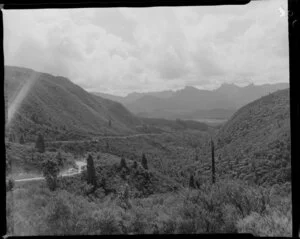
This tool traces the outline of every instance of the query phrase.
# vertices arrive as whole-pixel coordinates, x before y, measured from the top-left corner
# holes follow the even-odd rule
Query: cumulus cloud
[[[104,92],[124,95],[133,91],[141,91],[173,89],[191,85],[201,88],[214,88],[225,82],[241,84],[246,83],[288,82],[288,26],[286,17],[280,17],[279,8],[287,9],[287,0],[273,0],[271,1],[253,2],[247,5],[239,6],[196,7],[120,8],[86,9],[4,10],[4,42],[5,64],[28,67],[36,70],[67,77],[87,90]]]

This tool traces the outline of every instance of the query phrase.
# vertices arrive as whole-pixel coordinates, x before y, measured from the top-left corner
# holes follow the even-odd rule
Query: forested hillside
[[[139,119],[133,115],[124,107],[119,103],[115,102],[92,95],[87,92],[67,79],[62,77],[57,77],[43,73],[39,73],[29,69],[7,66],[5,69],[5,90],[8,103],[10,123],[10,131],[19,136],[24,135],[25,139],[30,139],[39,133],[44,134],[46,138],[55,138],[59,139],[68,138],[74,138],[102,134],[126,134],[134,132],[133,128],[140,123]]]
[[[289,89],[281,90],[267,96],[261,98],[243,107],[235,113],[231,119],[225,124],[213,138],[215,142],[216,150],[216,173],[219,179],[226,177],[245,180],[256,183],[260,185],[267,184],[275,184],[289,182],[291,178],[290,149],[290,122],[289,99]],[[197,173],[198,177],[210,176],[210,148],[209,144],[207,144],[206,150],[202,151],[201,162],[197,162],[187,168],[193,167]]]

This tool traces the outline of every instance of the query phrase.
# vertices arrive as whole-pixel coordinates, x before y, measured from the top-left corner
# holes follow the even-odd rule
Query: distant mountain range
[[[207,118],[222,119],[228,119],[237,109],[250,102],[270,93],[290,87],[288,83],[278,83],[276,84],[272,84],[256,85],[252,84],[242,87],[232,84],[222,84],[218,89],[210,91],[208,90],[201,90],[191,86],[187,86],[183,89],[175,91],[147,92],[149,93],[133,93],[129,94],[125,97],[117,96],[96,92],[91,92],[94,94],[109,99],[117,101],[125,105],[130,111],[139,116],[153,118],[159,118],[174,119],[178,118],[183,119],[203,119]]]

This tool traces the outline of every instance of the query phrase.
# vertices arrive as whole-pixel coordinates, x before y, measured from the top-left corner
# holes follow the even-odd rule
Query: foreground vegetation
[[[79,185],[75,179],[73,187],[82,188],[83,190],[75,194],[62,185],[65,183],[61,180],[59,190],[51,191],[41,183],[37,185],[29,184],[23,187],[17,187],[7,194],[7,213],[9,234],[20,235],[46,235],[109,234],[178,233],[205,233],[209,232],[218,233],[229,233],[246,232],[258,236],[291,236],[291,212],[290,189],[289,185],[274,186],[270,188],[251,186],[239,181],[225,181],[213,185],[205,184],[198,190],[183,189],[178,191],[161,194],[154,194],[147,197],[135,197],[124,189],[117,194],[113,193],[106,195],[102,192],[89,193],[87,187]]]

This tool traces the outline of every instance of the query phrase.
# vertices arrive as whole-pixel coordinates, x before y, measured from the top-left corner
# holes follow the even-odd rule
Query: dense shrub
[[[291,211],[283,213],[279,211],[273,209],[269,209],[266,213],[262,215],[256,212],[253,212],[248,216],[238,221],[237,226],[239,233],[250,233],[256,236],[267,236],[272,237],[270,236],[283,237],[292,237],[292,222]]]
[[[12,178],[8,178],[10,179],[6,180],[6,192],[11,191],[13,190],[15,183],[13,179]]]

